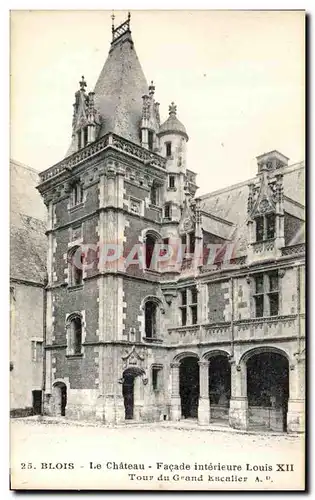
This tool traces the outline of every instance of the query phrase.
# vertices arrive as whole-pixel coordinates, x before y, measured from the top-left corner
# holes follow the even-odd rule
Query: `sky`
[[[177,106],[177,116],[184,124],[189,136],[187,159],[187,167],[197,173],[198,195],[219,189],[255,176],[257,172],[256,156],[275,149],[287,156],[292,164],[304,159],[304,84],[304,13],[296,11],[209,11],[131,11],[131,28],[136,50],[148,82],[153,80],[156,87],[155,96],[160,105],[161,120],[168,118],[168,106],[173,100]],[[40,171],[49,167],[63,159],[70,143],[74,95],[83,74],[88,84],[87,91],[92,90],[107,56],[111,39],[111,11],[37,11],[11,11],[11,157]],[[127,19],[127,11],[116,11],[115,25]]]

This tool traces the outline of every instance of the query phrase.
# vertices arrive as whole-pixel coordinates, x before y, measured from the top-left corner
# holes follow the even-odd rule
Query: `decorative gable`
[[[73,125],[73,132],[76,132],[81,129],[89,125],[100,125],[101,122],[99,114],[95,108],[94,103],[94,92],[91,92],[87,95],[85,92],[85,88],[87,85],[84,79],[84,76],[82,76],[82,80],[79,82],[80,86],[80,90],[75,93],[75,98],[73,120],[72,127]]]
[[[146,128],[152,130],[156,132],[159,130],[160,124],[159,103],[155,101],[154,97],[155,87],[152,80],[149,89],[149,93],[142,96],[143,103],[142,108],[142,128]]]
[[[251,218],[253,218],[270,213],[282,212],[283,192],[283,174],[278,174],[275,176],[269,176],[268,174],[267,167],[264,167],[260,175],[260,184],[256,185],[252,184],[249,185],[248,208],[248,213]]]

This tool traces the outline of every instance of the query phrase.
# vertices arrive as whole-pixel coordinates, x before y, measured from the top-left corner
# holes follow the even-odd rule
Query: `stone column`
[[[287,418],[287,432],[304,432],[305,428],[305,359],[300,359],[295,365],[291,365],[289,373],[289,396]]]
[[[198,285],[198,290],[199,294],[198,295],[198,323],[207,323],[208,321],[208,284],[204,283]]]
[[[81,129],[80,134],[80,145],[81,149],[85,147],[84,140],[84,131],[85,130]]]
[[[231,363],[231,394],[229,414],[229,426],[240,429],[247,430],[248,426],[248,409],[247,392],[246,369],[246,364],[243,362],[237,365],[234,360]]]
[[[251,261],[253,258],[253,250],[252,243],[256,242],[255,241],[255,224],[253,220],[249,219],[247,223],[247,228],[248,242],[247,249],[248,261]]]
[[[143,415],[142,415],[144,404],[144,393],[143,380],[141,376],[138,376],[134,378],[134,420],[139,421],[143,420]]]
[[[210,423],[210,411],[209,388],[209,360],[198,361],[199,369],[199,394],[198,417],[198,421],[199,425],[206,425]]]
[[[148,129],[144,128],[142,128],[142,147],[146,149],[148,149]]]
[[[172,384],[171,401],[171,421],[179,421],[181,418],[181,402],[179,388],[179,378],[180,362],[172,362],[171,365],[171,380]]]

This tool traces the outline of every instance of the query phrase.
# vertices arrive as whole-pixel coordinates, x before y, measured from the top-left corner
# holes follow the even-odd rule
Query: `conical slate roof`
[[[185,126],[179,121],[176,115],[176,111],[177,107],[175,105],[173,101],[169,107],[169,116],[168,118],[160,127],[158,134],[160,136],[165,135],[163,134],[178,133],[184,135],[188,141],[188,137]]]
[[[142,116],[142,96],[148,92],[148,85],[135,50],[130,31],[128,22],[126,31],[119,35],[119,30],[116,40],[114,32],[114,37],[108,57],[98,79],[94,90],[95,94],[95,107],[100,112],[102,123],[99,138],[109,132],[115,133],[133,142],[140,143],[140,124]]]

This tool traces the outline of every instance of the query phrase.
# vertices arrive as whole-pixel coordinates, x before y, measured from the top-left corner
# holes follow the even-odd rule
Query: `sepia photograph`
[[[305,491],[305,322],[305,26],[305,10],[130,10],[10,10],[10,490],[157,491]]]

